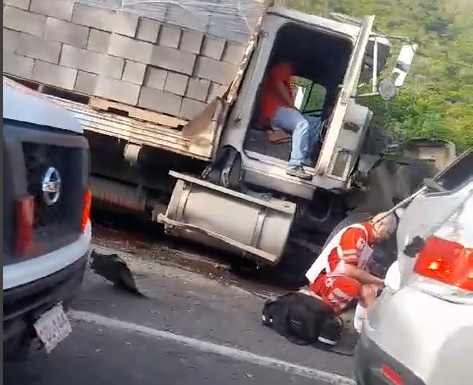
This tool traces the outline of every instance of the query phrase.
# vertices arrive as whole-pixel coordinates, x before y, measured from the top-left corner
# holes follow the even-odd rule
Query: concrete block
[[[213,100],[217,97],[221,97],[227,89],[229,87],[219,84],[215,83],[211,83],[209,89],[208,97],[207,98],[207,102],[211,102]]]
[[[59,61],[59,57],[61,50],[61,44],[58,42],[53,42],[45,40],[39,37],[19,32],[16,37],[15,46],[15,53],[35,59],[37,59],[57,64]]]
[[[75,69],[63,67],[58,65],[45,62],[36,59],[33,69],[33,79],[44,84],[50,85],[69,90],[73,90],[75,83],[77,75],[77,70]]]
[[[31,4],[29,10],[34,13],[52,17],[69,21],[73,18],[72,17],[74,6],[75,1],[65,0],[31,0]]]
[[[72,19],[73,23],[82,25],[110,32],[112,33],[116,15],[116,11],[108,9],[105,9],[79,3],[75,3]]]
[[[204,34],[200,32],[185,30],[183,30],[180,45],[180,50],[197,54],[200,54],[203,40],[204,38]]]
[[[205,102],[207,99],[210,87],[210,81],[204,79],[190,78],[188,85],[187,90],[185,95],[190,98],[193,99]]]
[[[124,69],[123,71],[122,80],[135,84],[141,85],[143,84],[146,70],[146,64],[126,60]]]
[[[161,28],[158,40],[158,44],[162,46],[173,48],[179,48],[180,39],[181,39],[182,30],[177,27],[167,25],[163,25]]]
[[[191,75],[193,71],[196,59],[196,55],[191,53],[178,50],[172,48],[159,46],[155,46],[152,53],[151,64],[155,65],[162,68],[167,69],[189,75]]]
[[[113,32],[130,37],[134,38],[136,35],[138,24],[139,17],[137,15],[127,12],[122,11],[118,11],[113,22]]]
[[[209,36],[205,36],[204,39],[201,54],[205,56],[219,61],[222,57],[223,52],[225,48],[225,40],[219,39],[214,38]]]
[[[27,10],[29,9],[30,3],[31,0],[3,0],[3,5],[6,6],[13,6],[13,7],[22,9]]]
[[[3,49],[4,53],[5,51],[14,53],[15,52],[17,47],[18,41],[19,32],[3,28]]]
[[[169,4],[165,18],[165,22],[174,25],[185,28],[190,30],[194,30],[202,32],[206,32],[208,29],[210,18],[209,13],[204,10],[195,13],[197,7],[186,7],[181,5],[177,2]]]
[[[83,48],[86,46],[89,34],[89,28],[71,23],[66,21],[50,17],[46,19],[45,40],[60,42],[68,44],[76,47]]]
[[[140,107],[175,116],[179,116],[182,101],[182,97],[174,94],[165,92],[151,88],[143,87],[142,86],[138,103]]]
[[[31,79],[34,64],[34,60],[30,58],[18,55],[11,52],[7,52],[3,51],[3,73],[16,76],[27,79]]]
[[[77,75],[76,82],[74,88],[75,91],[88,95],[94,95],[98,77],[98,75],[82,71],[79,70]]]
[[[194,118],[200,113],[201,113],[206,106],[207,104],[205,103],[190,99],[186,98],[184,98],[181,105],[181,111],[180,109],[179,117],[190,120]]]
[[[236,67],[228,63],[223,62],[201,56],[198,56],[194,72],[194,76],[200,78],[206,79],[216,83],[227,85],[231,82],[234,76],[236,71]]]
[[[129,83],[122,80],[118,80],[111,78],[103,76],[98,76],[95,92],[95,95],[101,97],[112,100],[131,105],[136,105],[140,92],[140,86],[135,84]]]
[[[147,64],[150,63],[151,58],[153,50],[153,45],[147,42],[138,41],[131,38],[116,34],[112,34],[110,38],[110,43],[108,53],[112,55]]]
[[[173,93],[181,96],[185,95],[189,78],[188,76],[182,74],[171,72],[169,72],[166,78],[164,87],[164,91]]]
[[[110,42],[111,33],[91,28],[87,44],[87,50],[94,51],[107,54]]]
[[[161,90],[163,90],[168,72],[164,70],[157,68],[149,66],[148,65],[145,77],[144,84],[147,87],[156,89]]]
[[[140,18],[137,30],[136,38],[140,40],[146,41],[154,44],[157,42],[159,31],[161,26],[159,22],[149,19]]]
[[[60,65],[71,68],[106,76],[113,78],[120,79],[122,75],[124,64],[124,59],[115,57],[74,47],[67,45],[63,45],[60,61]]]
[[[34,14],[20,9],[9,6],[5,6],[3,14],[3,28],[6,28],[26,33],[43,38],[46,24],[46,16]]]
[[[234,43],[228,42],[227,43],[221,60],[228,63],[238,66],[241,62],[243,58],[245,51],[246,47],[242,45]]]

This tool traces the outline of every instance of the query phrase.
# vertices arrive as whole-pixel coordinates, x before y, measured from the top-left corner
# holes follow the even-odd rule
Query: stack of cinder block
[[[139,13],[110,8],[104,8],[71,0],[4,0],[3,29],[3,57],[4,73],[28,80],[89,96],[101,98],[186,119],[190,119],[200,112],[207,102],[225,90],[232,80],[243,56],[245,45],[243,41],[234,41],[210,34],[200,27],[192,30],[192,20],[188,21],[191,28],[186,28],[183,18],[177,20],[174,4],[169,4],[161,19],[152,14],[148,18]],[[164,21],[167,17],[175,20],[174,25]],[[212,28],[209,19],[207,29]]]

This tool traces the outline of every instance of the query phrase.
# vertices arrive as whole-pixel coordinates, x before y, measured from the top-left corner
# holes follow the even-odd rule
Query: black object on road
[[[272,328],[281,335],[285,337],[291,342],[301,345],[307,345],[316,343],[321,333],[324,326],[330,318],[334,315],[331,309],[324,303],[320,300],[302,293],[293,292],[282,295],[274,300],[267,301],[264,306],[262,316],[263,325],[268,326]],[[327,338],[335,345],[339,338],[339,334],[332,332],[331,339],[328,335],[328,330],[326,330]]]
[[[263,325],[273,329],[278,333],[292,343],[300,345],[309,345],[341,355],[352,356],[354,353],[354,347],[357,341],[349,341],[348,346],[335,348],[335,346],[339,346],[339,342],[342,338],[343,322],[322,300],[302,293],[295,292],[291,292],[278,297],[276,299],[267,301],[264,305],[262,315],[262,321]]]
[[[106,255],[100,254],[92,250],[91,257],[91,269],[96,273],[115,285],[118,288],[139,296],[143,296],[145,295],[139,291],[132,274],[125,261],[116,254]]]

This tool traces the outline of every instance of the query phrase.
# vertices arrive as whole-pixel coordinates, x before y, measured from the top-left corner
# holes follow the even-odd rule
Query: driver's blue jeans
[[[319,117],[304,115],[294,108],[281,107],[277,109],[275,116],[271,119],[271,123],[289,133],[292,134],[292,149],[289,162],[290,166],[301,166],[305,164],[310,165],[312,162],[314,147],[321,133],[321,118]]]

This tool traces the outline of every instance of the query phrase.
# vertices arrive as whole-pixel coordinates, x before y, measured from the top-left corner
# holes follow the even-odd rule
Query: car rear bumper
[[[361,337],[356,347],[355,354],[355,377],[357,385],[395,385],[399,384],[420,385],[427,385],[407,368],[380,348],[379,346],[368,338],[364,332]],[[388,368],[389,373],[394,379],[397,377],[403,380],[400,382],[393,381],[383,373],[382,367]]]
[[[34,337],[33,325],[40,316],[56,304],[62,302],[65,308],[66,308],[82,285],[89,253],[88,251],[77,260],[77,261],[65,268],[50,275],[32,282],[7,290],[3,291],[3,337],[4,355],[7,356],[15,351],[22,343],[26,343]]]
[[[473,306],[454,303],[440,299],[409,286],[396,291],[386,289],[370,308],[363,329],[357,359],[360,384],[385,384],[385,382],[374,382],[377,376],[371,372],[381,374],[380,365],[385,364],[400,376],[403,384],[444,385],[450,383],[453,377],[455,385],[470,385],[473,374],[471,359],[473,348],[471,341],[473,334]],[[386,384],[395,385],[394,381]]]

